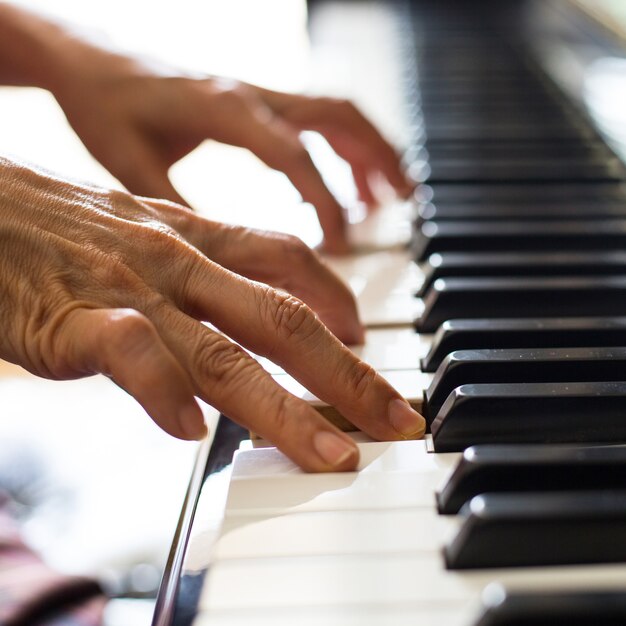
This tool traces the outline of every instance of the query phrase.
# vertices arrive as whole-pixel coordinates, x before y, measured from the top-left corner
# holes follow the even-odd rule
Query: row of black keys
[[[463,522],[457,534],[445,548],[446,566],[451,569],[560,565],[626,562],[626,446],[543,446],[500,445],[469,447],[448,481],[437,495],[437,503],[440,514],[462,514]]]
[[[419,44],[415,47],[419,93],[412,104],[414,145],[410,158],[416,179],[433,184],[434,196],[423,198],[412,247],[427,276],[421,291],[426,308],[416,325],[419,332],[438,332],[422,369],[437,372],[425,396],[424,408],[437,451],[462,450],[477,442],[543,442],[546,446],[479,446],[469,449],[437,500],[440,513],[461,513],[465,517],[457,535],[445,548],[446,566],[453,569],[626,562],[626,447],[558,447],[555,442],[626,442],[626,347],[626,324],[626,201],[622,184],[624,169],[580,115],[517,47],[494,23],[503,18],[514,24],[521,2],[414,2]],[[626,624],[626,594],[510,595],[487,607],[479,626],[561,623],[574,624]]]

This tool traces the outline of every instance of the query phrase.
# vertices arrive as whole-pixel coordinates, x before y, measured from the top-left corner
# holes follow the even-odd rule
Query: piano
[[[626,623],[626,172],[619,137],[610,137],[606,115],[592,120],[584,98],[583,68],[593,67],[606,78],[608,56],[625,56],[618,36],[588,14],[600,11],[599,3],[507,0],[382,0],[378,2],[310,2],[311,34],[331,46],[338,43],[355,46],[354,72],[375,97],[393,81],[397,107],[389,107],[404,135],[407,164],[419,185],[412,203],[387,208],[353,228],[358,254],[331,262],[354,288],[368,332],[360,354],[393,381],[403,381],[403,391],[422,410],[430,426],[425,441],[375,442],[355,431],[362,458],[359,473],[305,475],[270,444],[255,440],[223,415],[199,452],[157,603],[154,626],[412,625],[477,626]],[[267,363],[268,370],[290,390],[317,402],[280,370]],[[207,515],[206,502],[219,503],[220,515]]]

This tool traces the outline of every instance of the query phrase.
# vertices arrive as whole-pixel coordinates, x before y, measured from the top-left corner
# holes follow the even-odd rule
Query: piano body
[[[353,228],[360,252],[332,263],[354,288],[369,333],[361,355],[402,387],[427,417],[431,429],[425,441],[374,442],[355,432],[363,458],[359,473],[305,475],[274,448],[248,441],[248,434],[222,416],[212,438],[200,450],[159,597],[154,622],[156,626],[331,625],[427,625],[626,624],[626,175],[618,136],[610,136],[612,103],[626,100],[626,71],[620,88],[602,99],[586,92],[589,80],[610,91],[619,62],[602,58],[625,56],[617,35],[584,12],[595,3],[567,2],[393,0],[310,3],[313,42],[332,51],[335,45],[352,47],[353,64],[345,76],[387,111],[405,140],[407,162],[420,185],[413,204],[387,207]],[[203,500],[225,500],[219,520],[204,517]],[[267,364],[274,377],[295,393],[308,397],[287,375]]]

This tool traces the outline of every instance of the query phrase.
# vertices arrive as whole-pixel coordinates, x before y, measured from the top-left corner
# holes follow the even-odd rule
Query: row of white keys
[[[437,515],[433,495],[458,459],[456,454],[429,454],[425,442],[361,443],[362,460],[360,473],[313,475],[303,473],[273,448],[245,450],[236,455],[221,535],[213,551],[213,562],[200,603],[201,616],[212,624],[227,625],[252,614],[274,619],[276,624],[301,623],[297,617],[306,610],[324,614],[325,624],[354,623],[402,624],[415,623],[451,625],[470,624],[477,612],[482,589],[496,581],[512,589],[543,591],[561,589],[618,589],[626,583],[626,566],[563,567],[453,572],[444,569],[441,547],[460,524],[458,518]],[[378,622],[367,616],[367,606],[377,610]]]

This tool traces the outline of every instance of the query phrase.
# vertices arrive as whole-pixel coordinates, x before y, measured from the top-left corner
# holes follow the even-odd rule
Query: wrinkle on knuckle
[[[104,348],[113,359],[123,354],[127,359],[134,355],[138,355],[149,349],[156,339],[156,332],[151,322],[141,313],[133,309],[119,309],[103,329],[102,339]]]
[[[273,328],[280,338],[288,341],[292,339],[303,341],[311,339],[321,326],[315,314],[304,302],[290,294],[270,289],[268,297],[270,310],[269,317]]]
[[[357,401],[363,400],[369,392],[377,377],[376,371],[370,366],[364,362],[358,361],[350,366],[346,371],[344,375],[347,389],[351,391],[352,397]]]
[[[273,434],[283,435],[290,427],[290,423],[294,418],[297,408],[295,399],[281,389],[277,388],[269,395],[268,400],[269,410],[266,414],[271,415],[271,426]]]
[[[211,391],[219,388],[223,395],[240,389],[240,382],[245,382],[244,373],[255,364],[239,346],[218,335],[210,339],[206,339],[198,348],[195,355],[195,367],[201,379]]]

